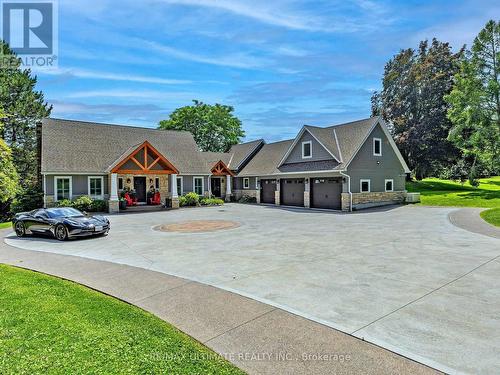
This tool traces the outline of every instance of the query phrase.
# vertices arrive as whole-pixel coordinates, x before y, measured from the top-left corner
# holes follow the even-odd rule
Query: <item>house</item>
[[[234,145],[228,153],[200,152],[192,136],[189,132],[163,130],[56,119],[46,119],[42,122],[41,171],[43,176],[44,202],[47,207],[62,199],[70,199],[83,195],[109,201],[109,212],[118,212],[118,194],[125,189],[135,189],[139,203],[145,203],[147,191],[152,188],[159,191],[163,202],[170,198],[173,208],[178,207],[178,197],[188,192],[195,192],[199,195],[221,197],[227,201],[251,195],[259,203],[344,210],[344,211],[405,201],[405,178],[408,168],[381,118],[373,118],[327,127],[304,126],[294,139],[271,143],[260,140]]]

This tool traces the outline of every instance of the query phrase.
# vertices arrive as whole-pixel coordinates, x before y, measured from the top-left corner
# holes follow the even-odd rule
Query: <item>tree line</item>
[[[470,51],[464,47],[454,53],[449,43],[439,41],[435,38],[430,42],[422,41],[417,50],[411,48],[402,50],[386,63],[382,81],[382,90],[373,94],[371,101],[373,115],[381,115],[388,124],[396,142],[414,175],[418,179],[434,176],[465,181],[468,178],[472,185],[477,185],[477,177],[500,174],[500,82],[499,78],[500,66],[500,22],[491,20],[487,23],[474,40]]]

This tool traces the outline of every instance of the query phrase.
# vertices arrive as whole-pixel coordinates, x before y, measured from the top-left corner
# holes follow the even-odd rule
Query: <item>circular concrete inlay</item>
[[[209,232],[221,230],[230,229],[236,228],[240,226],[240,223],[234,221],[218,220],[195,220],[191,221],[187,221],[178,223],[168,224],[161,224],[153,227],[154,230],[164,232],[175,232],[188,233]]]

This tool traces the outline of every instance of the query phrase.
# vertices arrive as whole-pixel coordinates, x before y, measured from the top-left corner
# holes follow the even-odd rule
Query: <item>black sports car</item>
[[[12,222],[13,228],[19,238],[29,234],[45,234],[52,235],[58,240],[63,241],[69,238],[93,235],[108,234],[110,227],[110,222],[105,216],[91,216],[83,213],[76,209],[67,207],[58,208],[38,209],[29,212],[16,214]]]

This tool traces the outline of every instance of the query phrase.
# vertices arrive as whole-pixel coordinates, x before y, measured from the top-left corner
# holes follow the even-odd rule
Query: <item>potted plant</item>
[[[126,198],[120,197],[119,202],[119,209],[121,210],[125,210],[127,206],[127,203],[125,199]]]

